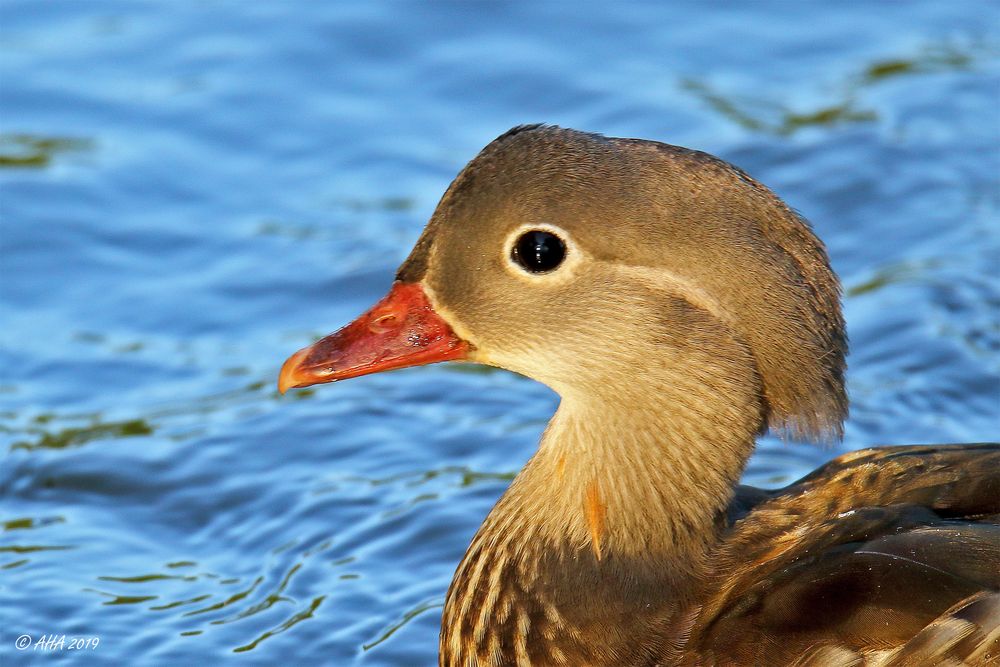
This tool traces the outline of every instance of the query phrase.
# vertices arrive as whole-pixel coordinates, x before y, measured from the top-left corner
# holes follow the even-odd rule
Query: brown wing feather
[[[863,656],[893,657],[900,666],[913,664],[906,655],[939,655],[977,665],[994,659],[998,622],[993,599],[1000,587],[1000,444],[876,448],[842,456],[768,499],[743,493],[758,503],[732,526],[714,560],[717,576],[694,619],[684,652],[693,664],[854,664]]]
[[[982,591],[959,602],[936,619],[903,646],[885,659],[884,667],[920,667],[926,665],[956,665],[993,666],[1000,665],[1000,593]]]

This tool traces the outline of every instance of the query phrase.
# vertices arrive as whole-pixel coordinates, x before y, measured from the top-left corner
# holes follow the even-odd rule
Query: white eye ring
[[[520,225],[507,235],[503,245],[504,261],[507,270],[522,279],[550,282],[554,280],[562,281],[568,279],[572,274],[575,267],[580,261],[583,253],[565,229],[546,223]],[[525,264],[523,259],[518,261],[517,245],[525,235],[532,232],[542,232],[553,235],[561,244],[563,253],[559,261],[550,268],[540,268],[536,270]]]

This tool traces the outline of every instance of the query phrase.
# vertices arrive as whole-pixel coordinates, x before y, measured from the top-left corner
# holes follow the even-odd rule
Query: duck
[[[512,371],[552,387],[561,400],[534,453],[489,513],[458,566],[446,596],[439,642],[439,664],[446,667],[722,665],[856,666],[1000,665],[1000,443],[876,447],[847,453],[782,489],[756,489],[739,483],[758,436],[770,432],[792,440],[825,442],[841,438],[848,407],[845,380],[847,341],[839,284],[824,246],[805,219],[743,170],[707,153],[649,140],[617,138],[541,124],[515,127],[488,144],[452,181],[384,298],[350,324],[291,355],[280,370],[279,391],[445,360],[483,364]]]

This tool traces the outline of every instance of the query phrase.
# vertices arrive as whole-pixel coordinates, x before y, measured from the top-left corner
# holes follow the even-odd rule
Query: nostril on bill
[[[371,332],[379,334],[390,332],[397,327],[398,319],[397,315],[394,313],[390,313],[380,316],[371,321],[368,327]]]

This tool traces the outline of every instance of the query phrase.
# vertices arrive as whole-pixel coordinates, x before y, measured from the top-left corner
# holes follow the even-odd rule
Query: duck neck
[[[675,384],[659,384],[664,390],[636,387],[599,396],[565,397],[543,436],[538,450],[484,522],[457,571],[448,595],[442,634],[442,664],[452,664],[444,656],[477,656],[490,640],[541,657],[562,654],[587,664],[617,655],[614,647],[653,654],[666,648],[648,643],[671,634],[662,627],[677,616],[704,577],[706,555],[718,538],[720,523],[763,420],[755,390],[720,397],[718,392]],[[605,626],[617,628],[618,633],[602,642],[573,640],[574,632],[585,638]],[[540,618],[557,629],[551,637],[534,623]],[[610,652],[602,657],[591,652],[600,645]]]
[[[750,418],[737,429],[702,399],[675,396],[651,402],[649,396],[630,396],[628,391],[606,399],[590,396],[583,400],[564,399],[543,437],[538,451],[494,511],[533,517],[534,531],[551,545],[562,543],[588,551],[597,563],[612,556],[656,562],[661,571],[675,570],[681,580],[694,573],[704,553],[716,539],[720,515],[725,511],[752,449],[760,418]]]

